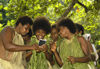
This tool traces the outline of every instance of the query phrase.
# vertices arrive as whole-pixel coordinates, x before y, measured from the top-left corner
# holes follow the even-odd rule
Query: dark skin
[[[43,39],[45,36],[46,35],[46,32],[44,30],[41,29],[38,29],[38,30],[37,29],[35,33],[36,33],[35,35],[36,35],[36,37],[38,40]],[[46,44],[43,44],[43,46],[39,46],[41,51],[46,52],[48,49]],[[43,47],[44,46],[44,47]]]
[[[90,41],[87,41],[87,43],[89,48],[89,52],[92,53],[93,53],[93,49]]]
[[[35,46],[37,45],[29,46],[31,47],[27,46],[20,46],[12,43],[13,38],[15,34],[14,31],[14,29],[13,29],[9,27],[5,28],[1,33],[3,34],[1,34],[3,43],[5,48],[6,49],[10,51],[19,51],[32,50],[36,48]],[[17,32],[21,34],[20,29],[19,31],[20,26],[22,27],[21,23],[20,25],[16,27],[15,29]],[[25,32],[21,33],[24,34],[28,33],[28,29],[25,29]],[[30,28],[30,26],[26,26],[29,28]],[[7,39],[6,40],[6,38],[7,38]]]
[[[58,30],[56,28],[52,28],[51,31],[51,37],[53,40],[53,41],[50,45],[51,50],[53,53],[56,59],[57,64],[61,67],[61,66],[64,64],[60,62],[61,60],[61,59],[58,52],[57,53],[56,46],[56,42],[58,39]]]
[[[29,24],[24,25],[23,26],[20,22],[19,25],[14,28],[8,27],[5,28],[1,31],[0,36],[0,58],[7,60],[9,60],[9,58],[7,59],[4,54],[6,53],[6,50],[10,52],[17,52],[29,50],[37,50],[38,51],[39,50],[39,46],[36,44],[30,46],[26,45],[17,45],[12,42],[13,39],[15,34],[15,31],[20,34],[23,35],[24,35],[29,32],[30,26]],[[9,53],[8,57],[10,55]]]
[[[78,57],[70,56],[65,58],[69,58],[67,59],[73,64],[74,63],[78,63],[76,62],[81,63],[92,61],[91,60],[91,56],[88,50],[88,46],[87,45],[86,40],[83,39],[85,38],[77,37],[77,39],[78,39],[80,44],[82,48],[82,50],[85,56],[83,57]],[[74,33],[73,35],[68,28],[64,26],[60,26],[60,32],[59,32],[61,37],[64,38],[68,39],[69,40],[73,37]],[[60,64],[62,64],[62,61],[60,61]]]
[[[51,37],[54,42],[57,41],[58,37],[58,30],[56,28],[52,28],[51,31]]]
[[[55,62],[51,62],[53,61],[52,56],[52,54],[51,53],[46,50],[48,50],[48,46],[46,44],[44,50],[45,51],[43,51],[46,57],[46,58],[50,63],[52,66],[54,63]],[[39,29],[35,32],[37,33],[35,34],[38,40],[43,39],[45,37],[46,33],[43,29]],[[40,47],[42,47],[41,45]]]
[[[57,64],[61,67],[62,67],[63,63],[59,55],[59,54],[56,49],[56,43],[55,42],[50,45],[51,46],[51,50],[53,53],[56,59]]]
[[[78,57],[72,57],[72,56],[70,56],[68,57],[69,61],[73,64],[77,62],[80,62],[81,63],[89,62],[89,61],[95,61],[95,56],[94,55],[90,54],[89,50],[88,50],[88,46],[85,46],[89,44],[86,44],[86,40],[83,37],[80,36],[80,37],[77,37],[80,43],[84,54],[85,54],[85,57],[80,57],[79,59]],[[84,50],[86,48],[87,50]],[[87,48],[86,47],[87,47]]]
[[[86,41],[88,45],[89,51],[91,54],[93,51],[93,49],[91,44],[89,40]],[[76,30],[76,36],[78,34],[82,34],[82,31],[80,31]],[[83,39],[83,36],[79,36],[82,37]]]

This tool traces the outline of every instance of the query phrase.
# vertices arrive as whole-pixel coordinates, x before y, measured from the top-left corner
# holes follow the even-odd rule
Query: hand
[[[44,52],[46,52],[48,50],[48,46],[46,44],[42,44],[44,45],[39,46],[40,50]]]
[[[72,64],[76,63],[75,62],[75,58],[71,56],[69,56],[68,59],[71,63]]]
[[[37,52],[40,51],[38,44],[33,44],[32,46],[33,50],[36,50]]]
[[[50,44],[51,51],[54,52],[56,51],[56,42],[54,42]]]

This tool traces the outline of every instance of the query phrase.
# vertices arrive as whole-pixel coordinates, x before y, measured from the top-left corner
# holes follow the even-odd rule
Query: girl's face
[[[46,33],[43,29],[38,29],[36,32],[36,36],[38,40],[43,39],[45,37]]]
[[[71,33],[69,29],[68,28],[64,26],[60,26],[59,30],[60,28],[60,32],[59,33],[62,38],[68,38],[69,37]]]
[[[58,30],[56,28],[52,28],[54,29],[51,29],[51,37],[53,40],[57,40],[58,38]]]

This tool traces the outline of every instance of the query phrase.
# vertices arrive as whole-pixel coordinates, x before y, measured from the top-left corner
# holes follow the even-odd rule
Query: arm
[[[50,48],[51,46],[51,51],[53,52],[56,59],[57,64],[61,67],[62,67],[63,63],[59,55],[59,54],[56,49],[56,43],[55,43],[51,44]]]
[[[47,60],[49,61],[51,65],[54,65],[53,57],[53,53],[50,51],[49,53],[48,48],[49,47],[45,44],[44,43],[41,47],[40,45],[41,49],[40,47],[41,51],[43,51],[45,55]]]
[[[12,42],[13,38],[15,33],[13,29],[9,27],[6,27],[1,33],[2,39],[4,46],[5,49],[11,51],[19,51],[32,50],[36,48],[36,45],[30,46],[25,46],[17,45],[13,43]]]
[[[26,53],[26,61],[29,61],[32,54],[31,50],[30,52]]]
[[[82,37],[80,36],[81,37],[77,37],[82,49],[85,56],[90,55],[88,44],[86,40]]]
[[[91,44],[90,41],[87,41],[87,42],[89,49],[90,53],[93,53],[93,49]]]
[[[70,56],[69,55],[68,60],[73,64],[78,62],[79,63],[84,63],[88,62],[92,60],[95,61],[95,55],[90,54],[92,55],[88,56],[82,57],[74,57]]]
[[[54,65],[53,57],[53,53],[45,52],[44,52],[47,60],[49,61],[51,65]]]
[[[60,67],[62,67],[63,63],[57,51],[56,50],[53,52],[57,62]]]
[[[95,59],[95,55],[91,55],[89,51],[88,45],[86,41],[83,37],[78,37],[78,39],[80,43],[82,49],[85,56],[83,57],[75,57],[69,56],[68,58],[69,60],[72,64],[76,62],[85,63],[90,61],[94,61]]]

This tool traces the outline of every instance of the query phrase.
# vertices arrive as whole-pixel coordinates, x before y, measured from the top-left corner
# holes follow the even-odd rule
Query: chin
[[[38,41],[39,40],[44,38],[39,38],[37,36]]]
[[[24,35],[26,35],[26,33],[21,34]]]

